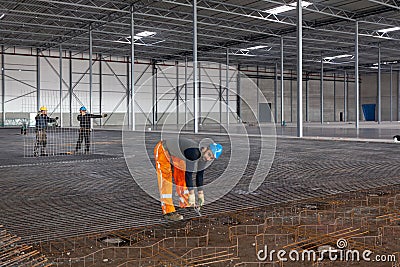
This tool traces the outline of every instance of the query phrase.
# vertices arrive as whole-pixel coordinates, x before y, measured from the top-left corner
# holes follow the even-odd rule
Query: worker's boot
[[[183,220],[183,216],[176,212],[174,212],[170,213],[164,214],[164,218],[171,221],[178,221]]]

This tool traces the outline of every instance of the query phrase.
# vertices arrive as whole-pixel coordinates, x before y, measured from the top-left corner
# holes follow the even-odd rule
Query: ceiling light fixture
[[[382,33],[386,33],[394,31],[400,30],[400,27],[393,27],[389,28],[383,29],[376,31]]]
[[[4,18],[5,16],[4,12],[3,14],[0,15],[0,20]]]
[[[331,60],[341,58],[354,58],[354,56],[352,55],[346,54],[342,54],[344,55],[340,55],[328,57],[324,57],[323,59],[328,61]]]
[[[247,50],[255,50],[267,48],[269,47],[265,45],[257,45],[259,46],[255,46],[247,48]]]
[[[138,33],[134,36],[143,37],[148,37],[156,35],[156,32],[144,31],[139,33]]]
[[[296,9],[297,5],[297,2],[294,2],[288,5],[283,5],[270,9],[263,11],[265,12],[276,15],[277,14],[283,13],[288,11]],[[302,7],[307,7],[313,4],[311,3],[306,1],[302,1]]]
[[[157,34],[155,33],[157,32],[146,31],[142,31],[144,32],[140,32],[135,35],[134,36],[134,43],[137,44],[139,44],[135,41],[141,40],[146,37],[151,37]],[[114,42],[128,44],[132,43],[131,42],[131,36],[127,36],[119,39],[115,41],[112,42]]]

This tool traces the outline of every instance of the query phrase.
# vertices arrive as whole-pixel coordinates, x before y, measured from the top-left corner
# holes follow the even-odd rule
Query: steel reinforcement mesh
[[[49,157],[24,158],[23,147],[24,140],[17,129],[0,129],[1,160],[0,165],[0,223],[13,233],[21,237],[24,242],[32,242],[135,227],[166,223],[162,217],[159,201],[148,196],[133,180],[127,168],[122,149],[121,131],[96,131],[96,153],[88,155],[65,155]],[[355,142],[305,140],[295,139],[278,139],[274,163],[264,182],[256,192],[248,193],[241,188],[243,184],[239,183],[231,192],[217,201],[207,205],[201,211],[204,216],[224,212],[297,200],[330,195],[339,193],[399,184],[398,144]],[[258,159],[257,150],[258,138],[249,138],[253,149],[243,177],[243,182],[253,173]],[[227,160],[223,158],[206,171],[205,181],[215,179],[220,173]],[[145,141],[149,144],[147,154],[152,155],[152,149],[160,138],[158,133],[149,133]],[[229,153],[229,139],[223,135],[213,137],[227,148],[225,153]],[[193,209],[183,211],[185,218],[189,219],[197,216]],[[157,182],[155,174],[147,179]]]

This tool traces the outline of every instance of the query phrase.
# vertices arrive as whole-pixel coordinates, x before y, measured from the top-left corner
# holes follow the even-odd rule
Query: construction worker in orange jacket
[[[214,159],[218,159],[222,152],[222,146],[216,143],[212,143],[206,147],[200,147],[199,143],[186,138],[176,139],[170,139],[162,140],[155,145],[154,153],[162,210],[164,217],[168,220],[177,221],[183,219],[183,216],[177,213],[174,206],[172,198],[172,176],[174,180],[179,198],[179,204],[181,208],[191,207],[196,205],[193,182],[191,173],[196,172],[196,183],[198,194],[198,206],[202,206],[204,202],[203,179],[204,170]]]

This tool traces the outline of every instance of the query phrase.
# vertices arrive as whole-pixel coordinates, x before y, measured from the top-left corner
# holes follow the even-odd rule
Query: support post
[[[63,74],[62,61],[62,46],[60,43],[59,48],[59,107],[60,113],[59,124],[62,128],[63,122],[63,118],[62,101],[62,93],[63,77],[62,72]]]
[[[202,87],[201,74],[201,65],[198,61],[197,65],[198,67],[198,115],[198,122],[199,126],[202,126],[202,119],[201,121],[202,113],[202,100],[201,102],[202,96]]]
[[[256,82],[256,87],[257,85],[256,92],[256,103],[257,101],[256,108],[257,113],[256,116],[258,122],[259,120],[259,67],[257,64],[256,71],[257,75]]]
[[[222,65],[223,64],[219,63],[219,122],[221,126],[222,124]]]
[[[156,72],[157,70],[155,64],[155,60],[153,59],[151,63],[152,65],[152,127],[154,128],[156,120],[156,116],[155,112],[156,106]]]
[[[240,70],[240,66],[238,63],[237,72],[237,91],[236,102],[237,118],[238,123],[242,122],[241,121],[241,89],[240,82],[241,84]]]
[[[381,85],[381,46],[379,42],[378,47],[378,83],[377,87],[378,87],[377,97],[378,115],[378,124],[382,123],[381,122]]]
[[[284,85],[284,41],[282,35],[281,37],[281,53],[280,55],[281,59],[280,65],[281,81],[281,124],[283,127],[284,123]]]
[[[343,116],[344,114],[343,118],[344,122],[347,122],[347,96],[348,88],[347,90],[348,82],[347,83],[348,79],[347,71],[345,71],[344,74],[344,109]]]
[[[130,22],[131,28],[130,26],[131,37],[130,56],[131,60],[130,77],[130,112],[131,110],[130,118],[131,126],[130,130],[134,131],[136,130],[135,126],[136,122],[135,117],[135,88],[134,61],[135,56],[134,51],[134,6],[132,3],[130,10],[130,17],[131,21]]]
[[[6,119],[5,112],[5,73],[5,58],[4,53],[5,55],[5,49],[3,44],[2,46],[1,62],[1,67],[2,85],[2,125],[4,128],[5,124],[5,117]],[[39,62],[38,58],[40,58],[37,55],[37,62]],[[39,103],[40,106],[40,102],[36,102]],[[37,91],[40,92],[40,90]],[[39,109],[40,108],[36,109],[39,110]]]
[[[73,118],[72,114],[73,114],[72,106],[73,86],[73,74],[72,57],[72,53],[73,52],[69,51],[69,116],[70,126],[71,128],[73,124],[72,122]]]
[[[392,113],[393,109],[393,81],[392,83],[393,75],[393,69],[391,64],[390,66],[390,122],[394,121],[393,120],[393,111]]]
[[[291,118],[291,122],[293,122],[293,70],[290,70],[290,110]]]
[[[229,106],[229,48],[226,48],[226,107],[227,125],[227,129],[229,129],[229,117],[230,113]]]
[[[93,47],[92,30],[92,26],[90,23],[89,28],[89,112],[93,112],[92,107],[92,101],[93,83],[93,66],[92,68],[93,62]]]
[[[310,73],[306,72],[306,76],[305,83],[306,81],[305,88],[305,108],[306,122],[308,122],[310,121],[309,116],[309,74]]]
[[[333,106],[334,118],[333,117],[335,123],[337,119],[336,116],[336,75],[334,72],[333,77],[333,98],[334,102]]]
[[[324,122],[324,70],[323,57],[321,52],[321,65],[320,82],[320,121],[322,125]]]
[[[103,79],[102,62],[102,54],[99,54],[99,88],[99,113],[102,114],[103,112],[102,108],[103,90],[103,82],[102,77]],[[100,128],[102,125],[102,118],[100,118]]]
[[[198,83],[198,74],[197,43],[197,0],[194,0],[193,3],[193,70],[194,102],[194,133],[198,133],[198,126],[199,121],[198,114],[198,96],[199,92]]]
[[[179,91],[179,68],[178,61],[175,62],[176,68],[176,121],[178,127],[179,125],[179,96],[180,98]]]
[[[39,111],[41,104],[41,79],[40,58],[40,51],[41,50],[37,49],[36,62],[36,111]],[[2,54],[2,62],[4,62],[4,51]],[[4,69],[4,67],[2,64],[2,69]],[[2,73],[4,74],[4,70]],[[4,77],[2,80],[4,81]],[[4,47],[3,48],[4,50]]]
[[[397,74],[398,79],[397,84],[397,120],[400,121],[400,70],[398,70]]]
[[[185,96],[184,95],[185,99],[185,127],[187,124],[187,80],[188,76],[187,78],[188,60],[186,55],[185,58],[185,68],[184,72],[185,71],[184,75],[185,77],[184,92]]]
[[[131,117],[130,108],[130,57],[128,57],[130,56],[126,57],[127,62],[126,63],[126,108],[127,124],[129,130],[130,128],[131,122],[130,115]]]
[[[359,37],[358,33],[359,29],[358,25],[358,21],[356,21],[355,40],[355,89],[355,126],[357,130],[359,127],[359,121],[360,113],[359,115],[360,109],[360,99],[359,80],[359,51],[358,47],[359,45],[359,41],[358,37]]]
[[[277,62],[275,62],[274,71],[274,107],[274,120],[276,124],[278,121],[278,87],[277,89],[278,84],[276,83],[278,83],[277,66]]]
[[[303,137],[303,124],[302,103],[302,0],[297,0],[297,137]]]

